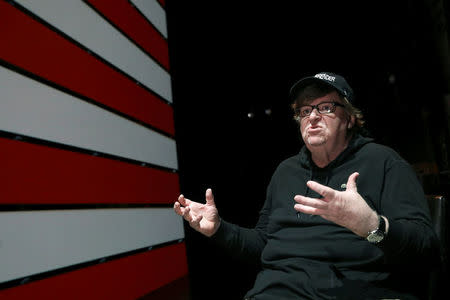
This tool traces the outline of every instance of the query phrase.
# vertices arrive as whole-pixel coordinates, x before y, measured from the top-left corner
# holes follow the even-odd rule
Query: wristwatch
[[[386,224],[384,219],[380,214],[379,217],[379,223],[378,228],[372,231],[368,232],[368,236],[366,237],[367,241],[373,244],[377,244],[381,242],[385,238],[386,234]]]

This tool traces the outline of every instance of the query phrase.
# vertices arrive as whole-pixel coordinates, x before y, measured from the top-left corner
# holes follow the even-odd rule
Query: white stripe
[[[2,67],[0,67],[0,80],[1,84],[0,95],[0,129],[16,133],[105,153],[111,154],[174,169],[177,169],[177,163],[176,144],[174,140],[87,102],[81,101],[77,98],[45,85]]]
[[[170,74],[161,67],[138,48],[82,1],[64,0],[44,0],[34,1],[18,0],[16,1],[35,14],[100,56],[154,91],[168,101],[172,103],[172,96]]]
[[[0,282],[6,281],[93,260],[142,248],[184,238],[182,218],[175,214],[172,208],[142,208],[138,209],[102,209],[13,212],[0,212]]]
[[[131,0],[131,1],[157,29],[166,39],[167,37],[167,27],[165,10],[158,4],[156,0]]]

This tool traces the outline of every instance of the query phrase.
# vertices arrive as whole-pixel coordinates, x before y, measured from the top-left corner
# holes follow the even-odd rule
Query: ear
[[[353,127],[355,124],[356,119],[354,115],[351,115],[348,121],[348,129],[354,128]]]

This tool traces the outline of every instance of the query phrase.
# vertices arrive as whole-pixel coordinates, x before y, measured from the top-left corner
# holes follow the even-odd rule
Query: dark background
[[[448,194],[449,173],[448,150],[449,144],[447,102],[449,92],[448,11],[447,2],[428,0],[370,1],[296,1],[182,1],[168,0],[166,5],[168,21],[169,43],[181,190],[188,198],[204,202],[205,188],[212,187],[221,218],[248,228],[254,225],[265,197],[266,186],[275,167],[284,159],[297,153],[302,145],[297,126],[292,118],[288,96],[289,87],[300,78],[324,71],[338,73],[346,77],[356,94],[356,106],[362,110],[367,122],[367,128],[378,142],[392,147],[415,167],[427,193]],[[229,256],[209,241],[186,226],[186,242],[191,284],[192,299],[239,299],[251,287],[255,274],[254,268]]]

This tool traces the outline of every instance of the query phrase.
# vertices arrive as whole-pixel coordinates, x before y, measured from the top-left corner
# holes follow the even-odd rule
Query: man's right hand
[[[180,195],[174,205],[174,209],[176,213],[184,218],[190,225],[193,228],[197,231],[209,237],[216,233],[219,227],[220,223],[220,218],[218,214],[218,211],[214,202],[214,197],[211,189],[207,189],[205,196],[206,200],[206,204],[202,204],[197,202],[192,201],[184,197],[184,195]]]

